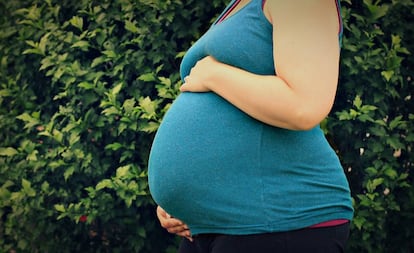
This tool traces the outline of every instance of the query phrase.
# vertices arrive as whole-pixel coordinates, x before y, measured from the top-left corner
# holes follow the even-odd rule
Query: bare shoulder
[[[339,27],[337,5],[337,0],[270,0],[266,0],[264,7],[264,14],[272,24],[279,26],[284,24],[288,25],[292,28],[304,24],[309,27],[312,25],[322,25],[326,28],[326,26],[332,26],[337,32]]]

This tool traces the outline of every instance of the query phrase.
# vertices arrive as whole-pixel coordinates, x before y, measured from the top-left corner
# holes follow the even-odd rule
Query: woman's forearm
[[[216,62],[217,65],[214,70],[205,81],[208,88],[222,97],[252,117],[267,124],[283,128],[294,130],[307,130],[317,125],[329,113],[333,100],[324,102],[313,95],[308,93],[302,92],[291,87],[281,78],[277,76],[263,76],[254,74],[222,63]]]
[[[296,96],[289,86],[285,84],[283,80],[276,76],[260,76],[223,64],[220,70],[211,77],[211,81],[207,85],[211,90],[221,96],[234,105],[252,117],[258,120],[268,124],[284,128],[293,129],[300,129],[295,113],[299,106],[296,102]]]

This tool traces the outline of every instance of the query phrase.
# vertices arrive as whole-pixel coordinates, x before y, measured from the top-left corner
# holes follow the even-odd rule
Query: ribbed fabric
[[[352,219],[353,211],[348,183],[338,158],[326,140],[319,126],[307,131],[293,131],[270,126],[252,118],[214,93],[193,93],[187,92],[179,95],[166,114],[154,140],[149,159],[149,187],[154,200],[168,212],[188,224],[193,235],[205,233],[248,234],[294,230],[337,219]],[[188,51],[181,64],[181,76],[186,77],[196,62],[206,56],[211,55],[221,62],[241,68],[257,74],[274,75],[272,25],[265,17],[262,10],[262,0],[251,0],[248,4],[233,15],[220,22],[216,22]],[[233,0],[223,12],[221,16],[237,1]]]

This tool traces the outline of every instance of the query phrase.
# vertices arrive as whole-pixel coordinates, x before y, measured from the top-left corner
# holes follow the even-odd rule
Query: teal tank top
[[[205,233],[250,234],[293,230],[336,219],[352,219],[353,211],[349,186],[338,158],[326,140],[319,126],[307,131],[293,131],[267,125],[252,118],[219,96],[214,93],[193,93],[187,92],[179,95],[166,114],[155,136],[149,158],[149,187],[154,201],[172,215],[185,222],[189,227],[193,235]],[[208,55],[215,57],[218,61],[238,67],[257,74],[268,75],[275,75],[272,43],[272,25],[263,14],[262,0],[251,0],[246,6],[220,23],[216,21],[204,35],[189,49],[182,61],[181,68],[181,76],[185,77],[197,61]],[[221,16],[237,1],[233,0],[223,12]]]

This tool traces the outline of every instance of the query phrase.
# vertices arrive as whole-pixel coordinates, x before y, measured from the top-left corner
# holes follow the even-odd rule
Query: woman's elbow
[[[311,106],[301,106],[303,107],[297,109],[292,118],[292,125],[294,130],[297,130],[304,131],[312,129],[320,124],[323,119],[325,119],[329,112],[331,108],[331,106],[320,108],[315,108]]]

